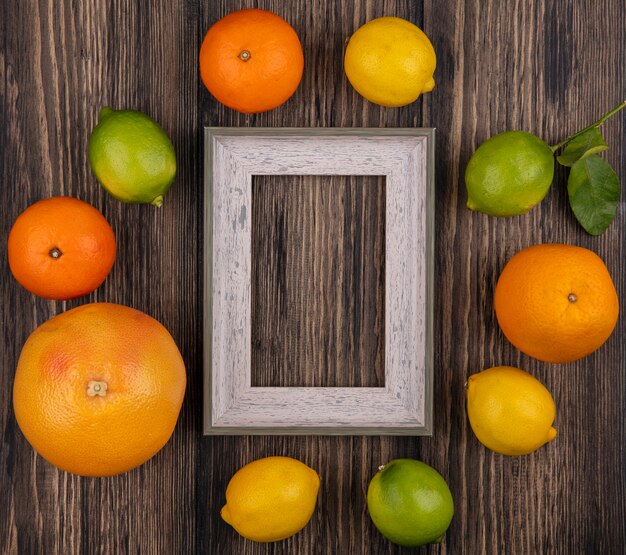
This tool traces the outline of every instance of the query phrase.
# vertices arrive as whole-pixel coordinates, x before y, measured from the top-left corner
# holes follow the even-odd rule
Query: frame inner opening
[[[251,385],[258,387],[384,387],[385,329],[385,176],[368,176],[254,175],[252,181],[251,255]]]

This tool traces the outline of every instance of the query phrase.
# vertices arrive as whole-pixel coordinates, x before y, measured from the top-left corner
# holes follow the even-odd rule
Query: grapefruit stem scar
[[[102,381],[91,380],[88,384],[87,389],[87,395],[91,397],[99,396],[104,397],[106,394],[108,388],[108,384],[106,382]]]

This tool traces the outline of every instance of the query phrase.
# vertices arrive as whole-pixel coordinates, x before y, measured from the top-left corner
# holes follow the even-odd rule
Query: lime
[[[90,165],[97,179],[110,194],[121,201],[129,203],[150,203],[159,207],[163,201],[163,195],[169,190],[176,173],[176,159],[173,145],[164,130],[152,119],[142,112],[131,110],[114,110],[105,106],[99,113],[99,122],[90,136],[88,148]]]
[[[529,454],[557,437],[557,430],[552,426],[555,416],[555,403],[550,393],[540,381],[521,369],[503,366],[491,368],[470,376],[467,385],[467,408],[470,424],[475,434],[481,443],[493,451],[510,456]]]
[[[494,136],[482,144],[476,151],[470,160],[465,173],[465,180],[468,193],[467,207],[493,216],[513,216],[526,213],[543,199],[547,193],[552,182],[554,173],[554,160],[552,151],[546,143],[534,135],[524,131],[507,131]]]
[[[413,547],[440,542],[449,526],[454,512],[453,498],[445,480],[436,470],[421,461],[410,459],[396,459],[383,466],[370,482],[367,494],[367,500],[369,513],[378,530],[389,540],[400,545]]]

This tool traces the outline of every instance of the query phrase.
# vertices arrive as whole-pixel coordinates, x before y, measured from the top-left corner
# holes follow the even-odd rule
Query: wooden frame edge
[[[234,128],[204,127],[204,188],[205,194],[204,243],[204,268],[203,335],[204,341],[203,388],[204,400],[203,435],[432,435],[434,362],[433,344],[434,294],[434,182],[435,128],[400,129],[370,128]],[[426,137],[426,191],[425,210],[426,224],[425,259],[426,285],[425,327],[424,426],[389,426],[385,427],[365,426],[283,426],[276,428],[259,427],[215,426],[212,422],[212,372],[210,366],[212,351],[212,297],[210,293],[212,286],[213,229],[212,225],[213,191],[212,175],[213,165],[213,137],[217,134],[231,136],[293,135],[316,136],[422,136]]]

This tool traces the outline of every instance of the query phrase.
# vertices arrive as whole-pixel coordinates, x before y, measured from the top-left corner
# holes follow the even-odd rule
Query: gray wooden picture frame
[[[204,315],[204,435],[262,434],[389,435],[428,435],[432,434],[433,312],[434,129],[330,128],[205,128]],[[386,176],[385,251],[385,387],[251,387],[251,192],[253,175],[382,175]]]

